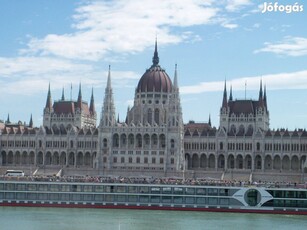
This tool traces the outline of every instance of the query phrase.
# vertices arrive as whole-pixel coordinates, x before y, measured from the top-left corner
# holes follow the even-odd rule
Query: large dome
[[[163,92],[167,93],[171,92],[172,88],[172,84],[171,80],[165,71],[165,70],[160,67],[159,63],[159,59],[157,49],[157,41],[155,45],[155,50],[153,58],[153,63],[151,67],[145,72],[139,81],[137,88],[137,92]]]

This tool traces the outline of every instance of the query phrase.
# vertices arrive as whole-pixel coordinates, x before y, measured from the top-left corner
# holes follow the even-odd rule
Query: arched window
[[[260,151],[260,144],[261,143],[257,142],[256,147],[257,151]]]
[[[155,123],[159,125],[159,109],[155,109],[154,115],[154,119]]]
[[[106,148],[107,146],[107,139],[105,139],[107,138],[103,139],[103,147]]]
[[[174,148],[175,147],[175,143],[174,139],[171,139],[171,148]]]
[[[149,108],[148,111],[148,115],[147,113],[148,118],[148,122],[151,126],[152,124],[152,109]]]
[[[223,150],[223,142],[220,142],[220,150]]]

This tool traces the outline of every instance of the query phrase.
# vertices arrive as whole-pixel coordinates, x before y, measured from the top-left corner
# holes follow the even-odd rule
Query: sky
[[[271,129],[286,128],[292,130],[307,127],[307,2],[302,0],[281,0],[277,1],[249,0],[116,0],[97,1],[74,0],[0,0],[0,120],[6,120],[9,113],[11,123],[20,121],[28,123],[32,113],[34,126],[38,127],[42,125],[43,109],[46,103],[48,87],[50,82],[52,100],[60,100],[63,87],[66,99],[77,99],[79,82],[81,83],[83,100],[89,101],[93,87],[97,113],[99,121],[106,83],[108,67],[110,65],[116,112],[121,120],[125,120],[127,107],[132,105],[136,86],[143,73],[151,66],[155,40],[157,37],[160,63],[172,80],[176,63],[178,67],[178,80],[184,121],[207,122],[210,115],[213,126],[219,127],[219,111],[221,106],[225,79],[228,92],[232,85],[234,99],[258,99],[260,80],[266,87]],[[274,7],[267,9],[266,5]]]

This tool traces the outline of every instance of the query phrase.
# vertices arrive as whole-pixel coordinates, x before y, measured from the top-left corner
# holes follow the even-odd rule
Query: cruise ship
[[[0,181],[0,206],[52,207],[91,208],[136,209],[201,211],[222,212],[263,213],[301,215],[307,215],[307,192],[306,185],[267,185],[249,185],[208,181],[190,181],[186,183],[181,180],[171,179],[156,181],[141,179],[131,181],[116,179],[105,180],[100,178],[92,179],[80,179],[76,178],[72,179],[68,178],[64,179],[44,178],[2,177]]]

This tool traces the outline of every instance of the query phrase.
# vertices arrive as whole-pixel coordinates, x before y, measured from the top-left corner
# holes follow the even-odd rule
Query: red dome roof
[[[159,64],[159,59],[157,49],[157,41],[155,44],[155,50],[153,58],[153,64],[143,75],[139,81],[137,88],[137,92],[163,92],[167,93],[171,92],[172,88],[172,83],[169,77],[165,71],[165,70],[160,67]]]
[[[163,92],[167,93],[171,92],[172,88],[172,83],[169,77],[165,71],[158,65],[154,66],[153,66],[145,72],[139,81],[137,88],[137,92]]]

